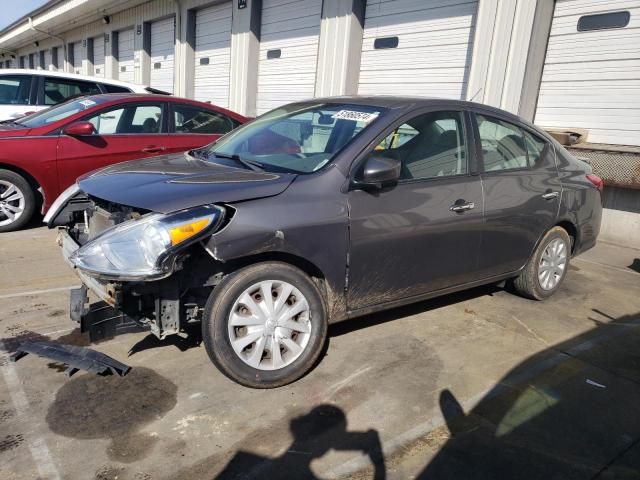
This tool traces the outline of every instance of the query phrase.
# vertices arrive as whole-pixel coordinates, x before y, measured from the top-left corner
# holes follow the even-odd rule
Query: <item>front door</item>
[[[349,194],[350,233],[348,307],[351,311],[370,306],[439,290],[476,280],[479,249],[483,224],[483,201],[481,180],[473,171],[467,134],[468,124],[462,111],[441,111],[417,115],[393,130],[370,154],[398,158],[402,163],[401,178],[396,186],[380,191],[351,190]]]
[[[164,119],[164,104],[160,102],[147,102],[143,103],[133,103],[109,108],[93,114],[83,120],[91,122],[95,128],[95,134],[90,136],[73,137],[62,134],[59,138],[57,162],[61,189],[65,188],[76,180],[78,176],[104,166],[125,161],[163,154],[167,152],[166,146],[168,139]]]
[[[542,235],[555,224],[558,213],[562,187],[558,176],[553,146],[535,133],[510,122],[492,116],[476,114],[477,130],[482,148],[483,170],[481,174],[483,183],[485,203],[485,227],[480,254],[482,273],[488,277],[514,272],[525,265]]]

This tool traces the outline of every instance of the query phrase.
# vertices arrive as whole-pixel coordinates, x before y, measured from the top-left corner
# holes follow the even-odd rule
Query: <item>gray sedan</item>
[[[278,387],[298,379],[313,367],[326,343],[328,324],[483,284],[507,280],[519,294],[539,301],[557,292],[567,274],[570,258],[594,246],[600,228],[602,181],[545,132],[508,112],[468,102],[411,98],[342,97],[319,99],[282,106],[235,130],[208,146],[191,152],[114,165],[82,178],[55,202],[46,219],[50,227],[60,226],[63,253],[84,283],[80,291],[72,294],[71,312],[93,338],[117,333],[123,322],[135,322],[161,337],[189,332],[188,325],[199,322],[208,355],[224,374],[243,385],[258,388]],[[86,305],[87,288],[102,300],[101,304]],[[112,311],[104,314],[104,301]]]

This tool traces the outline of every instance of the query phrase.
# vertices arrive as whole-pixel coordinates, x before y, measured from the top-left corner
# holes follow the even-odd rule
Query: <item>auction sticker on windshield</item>
[[[88,99],[86,99],[79,102],[79,103],[85,107],[90,107],[96,104],[97,103],[93,101]]]
[[[335,119],[349,120],[358,122],[359,121],[363,122],[368,123],[374,120],[379,116],[379,112],[364,112],[348,110],[340,110],[331,117]]]

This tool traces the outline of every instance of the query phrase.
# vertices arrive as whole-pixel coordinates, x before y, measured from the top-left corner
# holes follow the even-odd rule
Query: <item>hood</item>
[[[82,191],[89,195],[111,202],[161,213],[169,213],[184,209],[212,203],[228,203],[278,195],[284,191],[295,178],[296,174],[284,173],[260,172],[227,166],[195,158],[183,153],[179,153],[116,164],[81,177],[78,183]]]

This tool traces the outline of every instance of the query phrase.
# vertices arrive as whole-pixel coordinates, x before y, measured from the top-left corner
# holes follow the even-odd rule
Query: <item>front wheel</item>
[[[311,369],[320,355],[327,337],[327,321],[324,301],[316,285],[305,273],[290,265],[279,262],[265,262],[243,268],[227,276],[215,287],[208,300],[202,322],[203,341],[210,359],[226,376],[243,385],[254,388],[273,388],[288,384],[298,379]]]
[[[567,232],[561,227],[554,227],[546,233],[522,272],[513,282],[513,286],[518,293],[528,298],[539,300],[546,299],[558,290],[566,275],[569,265],[571,249],[571,240]]]

